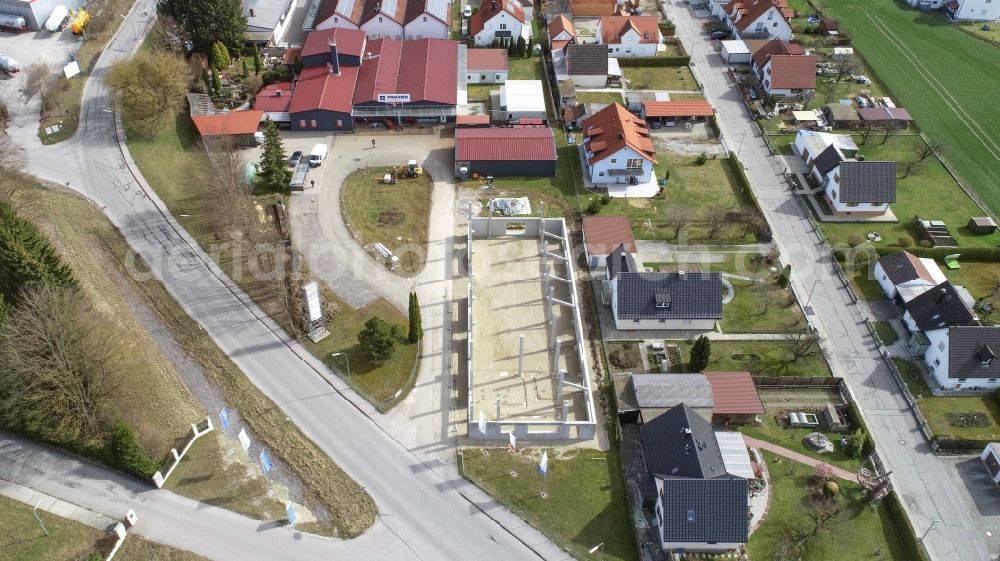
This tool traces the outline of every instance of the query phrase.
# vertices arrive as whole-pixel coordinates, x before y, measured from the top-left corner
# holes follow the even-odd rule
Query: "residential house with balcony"
[[[582,120],[581,127],[583,138],[583,157],[585,158],[589,181],[596,186],[607,188],[610,197],[647,197],[655,195],[658,189],[652,167],[656,165],[655,150],[646,122],[628,111],[621,104],[615,103]]]

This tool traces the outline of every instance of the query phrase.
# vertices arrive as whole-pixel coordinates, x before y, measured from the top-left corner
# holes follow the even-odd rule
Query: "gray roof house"
[[[954,379],[1000,379],[1000,326],[956,326],[949,329],[949,348],[948,377]]]
[[[706,273],[698,272],[694,273],[676,272],[665,273],[635,272],[620,272],[611,282],[611,305],[616,328],[620,330],[642,330],[646,329],[700,331],[714,330],[715,322],[722,317],[722,289],[721,274],[716,272]]]
[[[629,272],[636,272],[638,269],[634,258],[624,244],[620,244],[606,259],[606,276],[608,280],[615,279],[620,273]]]
[[[712,387],[707,377],[699,373],[693,374],[630,374],[618,394],[618,405],[619,416],[628,415],[642,423],[649,422],[682,402],[706,420],[711,421],[714,404]],[[616,389],[619,385],[619,380],[615,379]]]
[[[950,281],[946,281],[906,302],[903,320],[911,331],[930,331],[956,326],[979,325],[979,320],[970,309],[954,286]]]
[[[849,160],[841,163],[839,171],[840,201],[847,203],[862,203],[875,201],[891,203],[896,201],[896,161],[863,161]]]
[[[609,69],[609,59],[606,45],[594,44],[571,44],[566,46],[566,55],[567,73],[578,89],[582,87],[603,87],[607,85]]]
[[[640,427],[641,446],[647,472],[652,475],[656,489],[655,519],[664,551],[707,552],[731,551],[746,543],[748,536],[748,480],[728,473],[715,433],[709,423],[685,403],[681,403]]]
[[[820,174],[825,175],[846,159],[836,145],[831,144],[816,156],[813,161],[813,164]]]

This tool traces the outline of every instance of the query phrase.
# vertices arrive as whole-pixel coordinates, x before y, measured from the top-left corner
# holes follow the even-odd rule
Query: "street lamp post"
[[[331,359],[337,356],[344,356],[347,364],[347,370],[348,380],[349,386],[353,388],[351,373],[350,369],[349,356],[344,352],[338,352],[336,353],[332,353],[330,356]]]
[[[922,543],[922,542],[926,536],[934,526],[937,523],[943,523],[943,520],[939,519],[934,519],[922,535],[918,541],[918,543]]]

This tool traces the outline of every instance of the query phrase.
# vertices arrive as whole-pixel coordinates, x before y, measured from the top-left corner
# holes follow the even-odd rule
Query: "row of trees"
[[[78,290],[71,268],[64,263],[56,250],[32,222],[19,215],[17,202],[22,199],[19,193],[29,180],[21,173],[21,155],[8,140],[0,141],[0,366],[0,427],[72,449],[98,458],[109,464],[139,475],[150,475],[158,467],[139,444],[134,429],[122,420],[112,398],[120,395],[125,377],[125,359],[120,334],[91,308],[87,298]]]
[[[526,57],[531,56],[534,46],[534,39],[525,40],[523,36],[519,36],[516,40],[512,38],[495,38],[491,44],[491,48],[502,48],[507,50],[509,57]]]

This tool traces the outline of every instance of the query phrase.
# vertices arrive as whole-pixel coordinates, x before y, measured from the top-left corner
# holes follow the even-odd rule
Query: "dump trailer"
[[[27,30],[27,21],[22,17],[10,14],[6,14],[0,13],[0,30],[11,32],[22,32]]]
[[[1,70],[10,74],[17,73],[20,69],[20,65],[17,60],[7,55],[0,53],[0,70]]]
[[[72,33],[75,35],[82,35],[90,19],[89,13],[86,10],[80,9],[74,17],[70,25]]]
[[[52,12],[44,24],[45,29],[53,33],[62,29],[65,22],[69,15],[69,11],[67,7],[63,5],[58,5]]]
[[[304,159],[299,162],[299,163],[294,170],[289,186],[291,191],[304,191],[309,168],[309,163]]]

